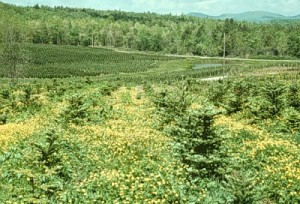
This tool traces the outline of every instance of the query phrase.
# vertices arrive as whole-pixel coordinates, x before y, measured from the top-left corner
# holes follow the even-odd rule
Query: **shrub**
[[[171,134],[174,138],[175,142],[175,151],[182,160],[182,161],[190,166],[189,171],[193,176],[210,176],[208,177],[220,176],[220,169],[224,164],[224,159],[219,151],[223,140],[221,135],[216,133],[215,129],[213,126],[215,116],[219,114],[213,107],[209,106],[203,109],[199,110],[190,111],[181,118],[178,118],[176,122],[176,126],[171,130]]]
[[[248,102],[248,98],[253,87],[252,83],[246,80],[239,80],[233,82],[230,89],[225,97],[225,99],[224,106],[228,114],[230,114],[238,112],[242,110],[247,102]]]
[[[90,77],[86,77],[85,79],[85,83],[89,85],[91,85],[93,83]]]
[[[113,84],[108,84],[104,85],[101,89],[101,91],[100,91],[103,96],[109,96],[111,95],[113,91],[117,90],[120,85],[118,84],[117,84],[111,83]]]
[[[225,99],[227,93],[229,88],[229,84],[222,81],[218,81],[220,82],[215,83],[211,86],[209,88],[207,94],[208,99],[216,106],[220,106],[224,103]]]
[[[160,92],[153,97],[153,101],[157,109],[162,121],[161,120],[162,125],[167,125],[175,121],[179,116],[179,118],[183,116],[190,106],[192,102],[192,100],[191,96],[189,92],[189,81],[183,81],[181,87],[172,91],[165,90]]]
[[[280,82],[270,81],[268,83],[267,81],[261,89],[261,93],[264,98],[268,103],[269,104],[267,110],[269,112],[271,117],[274,117],[284,109],[285,105],[284,96],[286,89],[286,87],[282,84]]]
[[[6,114],[2,113],[1,115],[0,113],[0,125],[6,124],[7,122],[8,116]]]
[[[288,108],[287,110],[286,108],[284,112],[283,110],[283,118],[286,128],[294,132],[299,131],[300,133],[300,113],[296,110],[293,108]]]
[[[288,88],[288,92],[287,99],[288,105],[294,108],[300,112],[300,87],[299,83],[292,83]]]
[[[89,117],[90,116],[88,111],[89,107],[89,103],[88,105],[84,100],[84,96],[82,95],[77,94],[72,96],[68,99],[68,105],[67,107],[61,115],[65,122],[69,123],[73,123],[77,125],[82,124],[87,121],[90,120]]]
[[[224,183],[227,190],[228,191],[233,195],[232,203],[237,204],[258,203],[258,202],[263,200],[262,192],[263,194],[263,189],[257,189],[256,182],[256,176],[253,171],[239,170],[241,171],[234,171],[230,174],[226,176],[226,183]]]
[[[1,97],[4,99],[9,99],[10,95],[10,91],[7,87],[5,90],[4,88],[1,92]]]
[[[285,96],[286,92],[286,88],[282,83],[274,81],[266,81],[268,82],[263,82],[259,85],[261,86],[258,92],[256,93],[252,93],[244,107],[245,112],[244,114],[251,118],[251,116],[254,121],[256,120],[267,119],[273,119],[280,115],[282,112],[286,107],[286,100]]]
[[[38,135],[35,139],[35,141],[29,141],[17,146],[1,156],[0,159],[2,163],[1,170],[3,170],[0,177],[2,184],[4,195],[0,193],[1,196],[10,196],[9,200],[20,203],[46,203],[51,201],[55,197],[57,197],[63,188],[65,183],[70,179],[66,166],[62,159],[63,155],[62,154],[64,143],[59,132],[52,129],[48,129],[43,133]],[[14,186],[14,190],[10,192],[10,186]]]

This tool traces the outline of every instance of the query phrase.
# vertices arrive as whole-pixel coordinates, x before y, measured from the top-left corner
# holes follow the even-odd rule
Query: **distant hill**
[[[190,16],[193,16],[201,18],[220,19],[223,20],[229,18],[240,21],[260,22],[267,22],[275,20],[295,20],[300,19],[300,14],[296,16],[286,16],[270,12],[262,11],[254,11],[252,12],[247,12],[235,14],[230,14],[230,13],[219,15],[221,16],[211,16],[201,13],[199,13],[195,12],[187,14]]]

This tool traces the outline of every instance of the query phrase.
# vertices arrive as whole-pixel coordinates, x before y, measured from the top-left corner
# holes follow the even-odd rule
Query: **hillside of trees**
[[[142,51],[150,51],[174,54],[189,54],[215,57],[223,55],[223,33],[226,33],[226,56],[231,57],[264,58],[300,58],[300,21],[290,21],[283,23],[274,22],[262,24],[247,22],[238,22],[231,19],[222,20],[200,19],[195,17],[180,15],[182,16],[162,15],[151,13],[136,13],[117,11],[99,11],[91,9],[83,9],[41,6],[37,5],[33,7],[22,7],[5,4],[0,2],[0,30],[4,30],[13,24],[19,31],[19,40],[29,43],[68,45],[101,46],[116,47]]]

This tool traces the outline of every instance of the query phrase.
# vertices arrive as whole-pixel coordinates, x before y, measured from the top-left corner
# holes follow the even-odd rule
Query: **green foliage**
[[[294,136],[294,139],[297,144],[300,144],[300,132],[296,132]]]
[[[10,89],[6,88],[3,88],[1,91],[1,95],[3,99],[9,99],[10,95]]]
[[[225,162],[224,154],[220,153],[220,147],[223,141],[222,135],[218,134],[213,126],[215,116],[219,114],[213,107],[207,106],[202,109],[190,111],[181,118],[177,118],[176,125],[171,130],[171,134],[174,138],[175,142],[174,147],[176,152],[185,164],[189,165],[188,171],[194,176],[210,176],[208,177],[220,176],[220,168],[224,166]]]
[[[207,105],[201,109],[189,111],[192,101],[191,94],[189,91],[191,84],[190,79],[181,83],[179,89],[171,93],[164,91],[155,96],[154,103],[161,118],[161,125],[165,127],[169,125],[169,134],[174,137],[175,144],[174,145],[174,149],[179,158],[186,164],[189,165],[189,173],[194,177],[201,176],[205,177],[206,176],[213,177],[221,175],[221,169],[225,163],[221,156],[225,156],[220,150],[222,142],[222,136],[216,132],[213,126],[215,116],[220,113],[214,107]]]
[[[215,105],[217,106],[221,106],[224,103],[226,94],[228,90],[228,84],[222,81],[217,81],[219,82],[214,84],[210,86],[207,92],[207,96],[210,101]]]
[[[297,110],[300,111],[300,86],[299,82],[297,83],[291,83],[289,87],[288,86],[288,91],[287,102],[289,106],[293,107]]]
[[[49,128],[47,131],[39,135],[39,141],[33,141],[12,149],[4,155],[1,155],[1,160],[3,165],[1,168],[2,172],[1,177],[1,183],[7,185],[2,185],[3,190],[8,194],[0,194],[0,199],[4,196],[10,196],[9,200],[13,201],[33,203],[44,203],[52,200],[53,197],[57,196],[60,191],[64,188],[64,184],[69,180],[68,173],[66,169],[66,164],[62,159],[63,156],[62,151],[64,144],[59,132]]]
[[[68,104],[66,108],[60,114],[60,116],[59,121],[61,118],[63,122],[68,123],[72,123],[78,125],[83,125],[90,122],[94,123],[98,122],[102,122],[106,119],[110,117],[112,113],[112,106],[108,105],[102,98],[102,94],[100,93],[93,93],[89,95],[77,94],[70,96],[67,100]],[[104,90],[100,88],[101,92]]]
[[[181,15],[182,16],[162,15],[151,13],[130,13],[119,11],[98,11],[90,9],[66,8],[61,7],[51,8],[43,6],[38,8],[18,7],[10,5],[5,5],[0,8],[3,14],[2,18],[6,20],[13,17],[19,21],[19,24],[24,26],[24,33],[27,42],[31,43],[63,45],[102,46],[122,48],[126,50],[130,49],[135,50],[161,52],[173,54],[192,54],[204,56],[222,56],[222,46],[223,32],[226,32],[227,39],[226,42],[226,56],[253,57],[285,58],[292,57],[299,57],[299,47],[300,41],[298,33],[299,25],[298,21],[292,21],[281,24],[276,22],[265,24],[256,24],[248,22],[240,22],[229,19],[224,21],[207,19],[201,19],[193,17]],[[55,19],[51,18],[56,15]]]
[[[68,203],[127,202],[150,202],[155,199],[162,203],[298,203],[297,194],[299,187],[294,178],[297,155],[297,149],[299,142],[299,131],[298,86],[287,80],[271,81],[267,78],[241,79],[236,80],[230,78],[216,83],[191,80],[182,81],[182,73],[191,78],[199,78],[221,73],[219,69],[183,70],[170,73],[148,72],[143,74],[106,76],[110,82],[98,83],[104,78],[96,77],[44,80],[11,88],[0,85],[0,129],[4,128],[0,136],[6,137],[6,123],[24,124],[20,114],[31,115],[35,121],[44,114],[50,118],[44,126],[51,124],[56,127],[43,132],[39,129],[27,139],[18,141],[5,152],[0,152],[0,202],[33,203]],[[112,70],[127,63],[146,60],[151,65],[170,59],[157,57],[122,53],[117,56],[109,56],[105,51],[88,48],[81,54],[79,48],[57,47],[62,51],[69,51],[65,59],[54,52],[50,59],[44,59],[40,56],[34,63],[38,67],[50,66],[56,67],[54,60],[61,60],[57,68],[76,60],[73,55],[77,55],[82,62],[76,69],[82,71],[82,64],[88,61],[99,65],[98,58],[100,54],[104,63],[117,63],[107,69],[105,74],[114,74],[124,69]],[[126,121],[117,120],[124,114],[131,111],[136,102],[129,89],[116,98],[114,93],[121,84],[129,82],[139,87],[142,81],[148,81],[143,83],[143,88],[149,96],[153,96],[153,102],[157,109],[161,129],[172,136],[172,146],[178,160],[174,159],[171,148],[164,146],[170,139],[161,141],[162,133],[151,129],[149,124],[155,122],[150,114],[144,117],[137,117],[132,113],[125,115]],[[138,127],[138,138],[151,133],[162,145],[157,148],[158,142],[147,137],[142,143],[131,135],[136,131],[123,126],[129,126],[136,121],[148,121]],[[221,116],[228,120],[228,129],[216,126],[215,119],[224,107],[229,115]],[[131,107],[110,118],[113,112],[111,104],[115,104]],[[137,93],[136,97],[143,104],[137,108],[152,108],[152,104],[144,100],[144,95]],[[204,90],[208,90],[208,98],[218,107],[214,107],[202,99]],[[133,65],[127,72],[149,71],[151,67],[137,69]],[[65,71],[59,70],[68,76],[73,70],[70,65]],[[39,103],[42,96],[46,97],[47,104]],[[19,138],[23,133],[13,132],[14,138]],[[256,125],[251,126],[245,123],[254,120]],[[62,118],[57,123],[53,123],[52,118]],[[268,171],[267,167],[282,166]],[[77,76],[89,76],[84,71]],[[34,117],[41,107],[44,111]],[[39,76],[48,77],[46,72]],[[164,90],[154,94],[156,89]],[[142,67],[144,62],[136,64]],[[114,142],[116,138],[120,138],[118,142]],[[235,126],[235,119],[239,120]],[[172,164],[162,171],[167,165]]]
[[[90,86],[92,83],[92,81],[90,77],[86,77],[85,83],[89,84]]]
[[[268,82],[262,87],[261,91],[262,95],[267,102],[268,104],[268,111],[271,117],[275,117],[280,111],[284,109],[285,102],[284,100],[285,86],[282,84],[274,81],[272,82]]]
[[[64,181],[68,180],[67,172],[65,172],[64,165],[61,159],[61,152],[60,152],[63,147],[62,145],[63,141],[60,141],[59,135],[52,129],[45,133],[45,140],[41,143],[33,143],[35,155],[32,159],[28,161],[30,166],[30,164],[34,164],[30,168],[36,168],[37,171],[43,175],[38,175],[38,180],[35,180],[34,176],[27,175],[32,186],[32,193],[40,195],[46,195],[47,199],[50,200],[52,196],[62,189]]]
[[[0,114],[0,125],[6,124],[8,117],[5,113],[1,113],[3,114]]]
[[[282,114],[283,117],[283,121],[285,126],[288,131],[296,132],[300,132],[300,112],[296,110],[293,108],[287,108],[289,109],[285,109]]]
[[[23,25],[12,16],[8,18],[2,21],[4,25],[0,32],[0,37],[2,37],[0,40],[0,66],[1,64],[3,74],[0,75],[1,77],[5,76],[10,78],[12,85],[15,85],[17,82],[21,72],[19,67],[24,64],[28,61],[28,56],[24,48],[23,43],[24,43],[23,38],[23,29],[24,29]],[[2,22],[1,15],[0,17]]]
[[[260,83],[260,87],[257,87],[258,91],[250,92],[250,93],[247,97],[248,102],[245,106],[244,110],[245,110],[246,114],[249,114],[246,112],[250,112],[249,117],[255,116],[253,117],[258,120],[263,119],[275,118],[280,115],[283,110],[285,109],[286,105],[286,87],[280,82],[272,81],[268,81],[266,82]]]
[[[248,101],[248,98],[251,93],[251,89],[253,89],[253,84],[252,86],[251,82],[244,80],[237,80],[239,81],[234,81],[231,85],[230,83],[230,87],[227,87],[227,92],[229,92],[225,98],[224,107],[229,115],[240,111],[243,110],[243,109]]]
[[[77,125],[82,124],[85,122],[87,122],[90,120],[90,116],[88,111],[90,104],[87,104],[84,100],[84,96],[82,95],[72,95],[68,100],[68,106],[65,110],[61,115],[65,122],[69,123],[73,123]]]
[[[19,86],[7,87],[4,86],[0,95],[0,115],[1,121],[0,123],[4,124],[13,121],[23,120],[24,119],[32,116],[40,111],[46,102],[46,97],[42,96],[41,92],[39,92],[37,86],[30,84],[17,85]]]
[[[48,93],[51,99],[52,97],[52,99],[63,96],[67,90],[68,87],[63,84],[64,83],[59,83],[57,79],[53,79],[52,82],[53,83],[48,83],[46,86]]]
[[[171,57],[157,55],[135,54],[116,52],[112,50],[100,48],[90,48],[80,47],[64,46],[44,45],[26,44],[26,49],[30,50],[31,58],[28,65],[24,67],[23,77],[46,78],[62,78],[78,76],[81,77],[117,74],[128,73],[145,72],[158,67],[161,63],[174,59]],[[2,76],[8,76],[5,71]],[[90,80],[85,82],[90,83]]]
[[[226,190],[230,192],[231,193],[233,197],[232,199],[232,203],[237,204],[259,203],[263,201],[263,195],[262,197],[263,192],[259,192],[263,190],[264,189],[260,189],[255,185],[257,185],[255,175],[253,175],[253,171],[233,171],[230,175],[226,175],[226,180],[225,184]]]
[[[102,83],[93,78],[91,84],[87,83],[85,78],[75,79],[70,82],[67,78],[49,81],[45,80],[9,88],[1,85],[0,98],[0,124],[2,114],[7,116],[6,125],[0,125],[0,139],[7,134],[5,130],[11,123],[26,124],[19,114],[29,114],[34,118],[46,115],[49,120],[45,125],[53,128],[37,129],[35,134],[23,140],[19,140],[0,153],[0,202],[33,203],[73,203],[122,202],[150,202],[155,199],[162,203],[298,203],[297,193],[299,188],[295,175],[297,165],[299,138],[299,111],[289,102],[294,100],[289,88],[283,88],[283,92],[265,90],[268,86],[275,90],[275,85],[269,86],[265,79],[233,80],[229,78],[220,83],[187,81],[182,82],[182,77],[177,75],[176,79],[160,84],[154,84],[149,81],[143,83],[143,88],[146,92],[139,101],[143,104],[137,108],[152,109],[153,104],[147,101],[147,96],[152,96],[163,129],[171,138],[160,141],[163,133],[150,128],[156,118],[151,114],[144,116],[123,115],[137,105],[133,95],[128,94],[136,90],[129,88],[117,96],[115,91],[123,82],[121,77],[117,83],[106,82]],[[52,97],[50,101],[41,106],[41,110],[34,113],[35,95]],[[214,85],[218,107],[211,106],[205,99],[206,90],[211,90]],[[132,107],[112,116],[112,106],[115,102],[119,105]],[[270,106],[274,101],[278,104],[283,104],[276,116],[272,118]],[[137,121],[143,121],[137,131],[137,137],[132,139],[136,129],[123,127]],[[283,87],[290,87],[293,81],[271,82]],[[224,107],[232,114],[218,117]],[[138,141],[144,134],[153,134],[142,142]],[[13,132],[15,138],[21,137],[23,133]],[[276,93],[278,97],[273,101],[270,93]],[[254,119],[257,124],[251,125],[245,123]],[[139,82],[133,86],[142,89]],[[215,88],[220,85],[223,93]],[[124,117],[126,121],[118,119]]]
[[[100,93],[104,96],[110,96],[112,92],[118,89],[120,85],[117,83],[108,83],[110,84],[106,84],[101,88]]]
[[[299,92],[297,83],[291,83],[288,85],[284,85],[282,81],[268,78],[258,81],[252,78],[239,80],[229,80],[226,82],[218,82],[211,85],[207,90],[207,98],[218,107],[225,109],[227,114],[241,113],[243,116],[253,122],[261,120],[272,119],[285,115],[284,118],[289,118],[288,114],[289,110],[295,110],[296,112],[290,116],[293,118],[295,114],[297,115]],[[284,112],[286,108],[288,112]]]
[[[190,80],[185,80],[187,81],[182,81],[180,87],[175,89],[176,90],[165,90],[158,93],[158,94],[154,96],[153,101],[157,109],[162,121],[161,120],[161,125],[164,126],[169,124],[173,122],[178,118],[182,117],[188,109],[192,102],[192,99],[189,91],[190,85]]]

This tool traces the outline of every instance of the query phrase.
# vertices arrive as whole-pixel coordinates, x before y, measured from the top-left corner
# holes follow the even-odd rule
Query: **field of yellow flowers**
[[[24,119],[13,111],[11,112],[20,119],[0,125],[1,157],[1,165],[0,170],[1,186],[0,201],[6,203],[63,203],[67,202],[72,203],[138,203],[142,202],[151,203],[180,203],[192,198],[196,201],[201,201],[205,196],[205,189],[193,185],[187,178],[185,168],[172,154],[171,139],[164,135],[153,127],[154,121],[152,114],[154,108],[144,92],[136,88],[121,87],[108,96],[97,95],[101,90],[96,87],[89,87],[84,89],[84,93],[87,98],[93,95],[93,100],[105,101],[106,105],[111,109],[109,115],[105,120],[89,122],[85,121],[79,125],[60,121],[68,105],[67,97],[60,100],[48,101],[40,111]],[[87,111],[91,117],[99,112],[104,103],[90,105]],[[51,131],[55,132],[56,138],[51,140]],[[70,95],[78,93],[74,90]],[[95,94],[100,98],[95,99]],[[53,153],[49,150],[53,147]],[[190,188],[195,190],[189,192]]]
[[[256,175],[252,177],[253,185],[258,185],[262,186],[262,190],[268,190],[270,195],[277,198],[280,202],[284,203],[283,199],[292,200],[297,197],[296,201],[300,196],[299,186],[300,180],[299,146],[299,144],[290,138],[279,134],[273,134],[255,125],[249,125],[225,116],[221,116],[216,122],[217,125],[226,126],[230,131],[230,135],[228,141],[228,145],[232,151],[231,156],[236,163],[241,162],[249,163],[243,165],[248,166],[250,169],[254,167],[253,173]]]
[[[19,94],[1,97],[0,115],[6,114],[7,118],[0,126],[0,203],[7,203],[298,203],[300,195],[299,143],[281,134],[276,134],[256,125],[250,125],[231,116],[220,114],[215,118],[214,127],[220,130],[217,134],[222,134],[223,141],[220,149],[225,153],[222,177],[195,177],[189,173],[190,166],[177,157],[174,151],[174,138],[159,128],[159,117],[151,96],[143,88],[134,86],[129,87],[121,86],[112,87],[106,84],[87,84],[77,88],[71,87],[63,88],[59,86],[37,88],[32,85],[32,92],[26,91],[30,85],[21,86],[14,91]],[[191,109],[204,107],[205,101],[203,104],[191,103]]]

